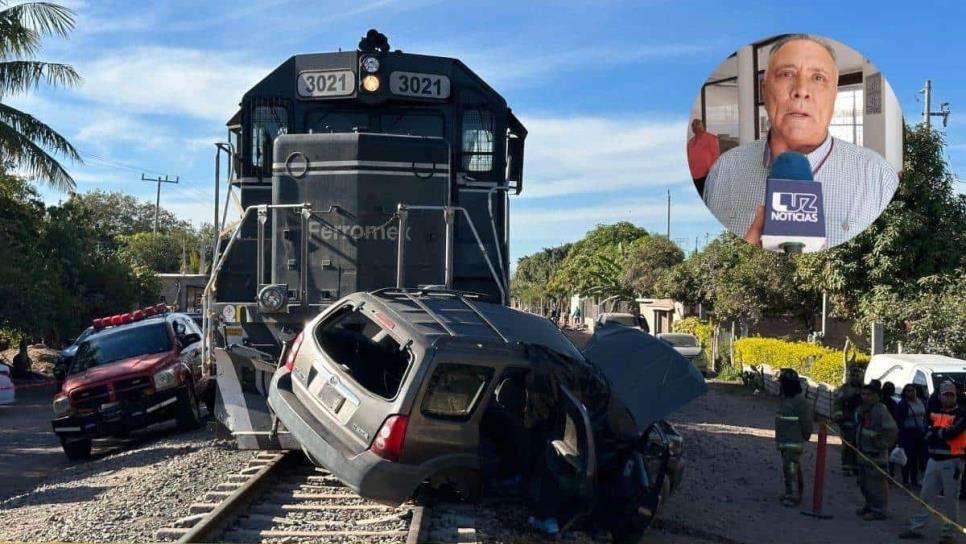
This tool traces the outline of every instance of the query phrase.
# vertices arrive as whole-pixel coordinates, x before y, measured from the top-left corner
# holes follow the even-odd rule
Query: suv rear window
[[[445,363],[437,366],[431,379],[421,407],[422,413],[427,416],[458,420],[468,420],[493,374],[493,369],[488,367]]]
[[[367,317],[363,311],[347,307],[336,312],[336,314],[319,325],[315,332],[316,339],[326,355],[356,382],[370,392],[386,399],[395,398],[411,360],[411,353],[403,348],[377,323]]]

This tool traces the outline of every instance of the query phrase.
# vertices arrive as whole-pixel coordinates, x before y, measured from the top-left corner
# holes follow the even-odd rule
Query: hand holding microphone
[[[757,207],[755,219],[745,236],[746,241],[758,231],[761,245],[765,249],[793,254],[823,250],[827,246],[822,184],[814,181],[811,165],[803,154],[791,150],[778,155],[773,162],[766,183],[765,205]]]

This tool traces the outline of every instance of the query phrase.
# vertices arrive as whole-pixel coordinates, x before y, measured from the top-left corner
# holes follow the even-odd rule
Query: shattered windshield
[[[78,350],[76,358],[71,366],[69,374],[80,373],[96,366],[100,366],[137,356],[154,354],[166,352],[172,350],[172,344],[165,321],[137,326],[107,331],[103,333],[92,337],[81,344]]]

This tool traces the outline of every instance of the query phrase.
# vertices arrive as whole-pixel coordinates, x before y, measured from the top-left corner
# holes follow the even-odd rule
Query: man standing
[[[777,446],[781,455],[785,489],[785,493],[780,499],[783,506],[791,507],[800,504],[803,487],[803,478],[800,460],[804,446],[811,436],[813,428],[811,410],[803,395],[799,376],[795,370],[787,368],[780,372],[779,379],[781,398],[775,421],[775,433]]]
[[[861,455],[858,460],[859,484],[866,504],[856,512],[868,521],[881,520],[886,519],[888,500],[888,484],[885,470],[888,462],[889,449],[897,437],[898,429],[892,416],[880,401],[881,390],[878,384],[871,383],[864,386],[861,392],[862,403],[856,412],[856,445]]]
[[[847,382],[837,389],[834,396],[834,407],[831,419],[839,426],[839,433],[843,440],[852,444],[856,444],[855,431],[855,412],[861,403],[860,390],[862,384],[863,372],[861,367],[853,365],[849,367]],[[843,444],[841,448],[841,465],[843,474],[847,476],[857,473],[856,456],[855,451]]]
[[[966,412],[958,406],[956,385],[950,381],[945,381],[939,387],[941,410],[930,414],[930,426],[926,434],[927,449],[929,458],[923,478],[920,497],[924,502],[939,507],[950,520],[958,523],[958,492],[964,464],[964,449],[966,442]],[[920,531],[924,528],[931,514],[924,506],[918,514],[912,517],[909,530],[898,535],[904,539],[922,539],[923,535]],[[941,543],[946,544],[954,542],[950,523],[943,523]],[[936,502],[939,493],[943,494],[940,504]]]
[[[689,167],[696,188],[703,199],[706,178],[713,165],[720,155],[720,149],[717,136],[706,131],[703,122],[699,119],[694,119],[691,124],[692,131],[695,135],[687,142],[687,151]]]

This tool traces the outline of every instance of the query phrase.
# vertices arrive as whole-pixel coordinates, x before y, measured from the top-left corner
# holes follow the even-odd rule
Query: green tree
[[[599,225],[573,246],[550,281],[549,290],[559,296],[569,296],[573,294],[607,296],[617,294],[626,298],[633,298],[633,289],[624,282],[624,266],[627,252],[635,241],[649,235],[646,231],[628,222],[621,222],[611,225]]]
[[[528,305],[543,300],[555,298],[548,288],[550,280],[554,275],[568,253],[572,245],[568,243],[552,248],[548,248],[534,254],[523,257],[518,261],[511,283],[511,291],[513,296]]]
[[[184,236],[180,233],[164,234],[156,234],[149,232],[141,232],[120,237],[121,247],[119,254],[133,265],[140,266],[161,273],[175,273],[181,271],[183,246],[181,240]]]
[[[6,1],[0,1],[0,52],[0,148],[6,160],[23,169],[33,177],[41,178],[54,187],[63,190],[74,189],[74,180],[66,170],[50,153],[59,154],[77,162],[81,160],[77,151],[63,136],[35,117],[6,104],[7,97],[32,90],[42,83],[57,86],[72,86],[80,82],[80,77],[70,65],[35,60],[43,38],[50,36],[67,36],[74,26],[73,13],[66,7],[44,2],[32,2],[9,6]]]
[[[858,319],[864,323],[876,318],[872,313],[883,308],[883,297],[895,297],[898,301],[915,298],[921,289],[919,279],[931,276],[951,274],[966,264],[966,196],[955,193],[953,178],[943,158],[944,141],[941,134],[921,126],[914,128],[907,126],[905,136],[904,166],[899,186],[893,200],[875,223],[868,229],[845,244],[828,251],[805,255],[798,260],[797,275],[802,284],[816,291],[828,290],[833,315],[849,319]]]
[[[96,231],[100,233],[103,243],[116,247],[116,242],[123,236],[129,236],[137,233],[154,231],[155,203],[140,200],[133,196],[118,192],[98,191],[72,195],[71,200],[75,201],[76,205],[84,207],[87,211]],[[171,211],[161,208],[158,214],[158,229],[160,233],[168,233],[178,230],[190,229],[190,223],[179,219]]]
[[[633,289],[635,293],[644,296],[654,296],[657,279],[668,270],[684,260],[684,253],[678,246],[664,236],[645,236],[633,243],[625,258],[626,263],[623,282]]]

